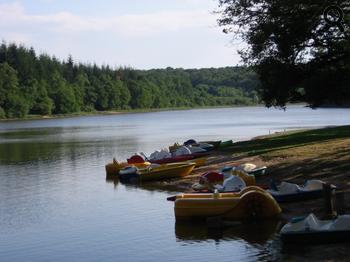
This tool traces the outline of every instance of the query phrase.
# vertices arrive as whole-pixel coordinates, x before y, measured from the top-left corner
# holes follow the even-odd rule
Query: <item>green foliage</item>
[[[15,93],[19,91],[18,88],[18,82],[17,73],[9,64],[5,63],[1,63],[0,66],[0,95],[1,93],[0,100],[0,105],[2,105],[7,101],[9,93]]]
[[[10,118],[19,117],[24,117],[28,113],[29,105],[19,87],[17,73],[11,66],[6,63],[1,63],[0,66],[0,106],[5,113],[6,117]]]
[[[32,107],[30,111],[30,113],[34,114],[47,115],[51,115],[52,112],[54,107],[54,104],[51,98],[48,97],[46,86],[48,84],[44,81],[37,85],[39,86],[36,94],[35,95],[34,105]]]
[[[61,75],[57,72],[55,72],[52,77],[52,82],[50,83],[51,87],[51,93],[53,100],[55,104],[54,113],[64,113],[62,114],[76,112],[79,110],[78,105],[76,102],[74,91],[73,89]]]
[[[300,101],[305,101],[314,107],[324,104],[350,104],[350,43],[348,35],[350,30],[350,16],[348,12],[349,0],[340,0],[335,3],[344,10],[345,16],[343,22],[344,32],[334,25],[328,24],[324,18],[323,12],[328,5],[333,5],[332,1],[327,2],[303,0],[288,1],[262,0],[218,0],[221,14],[219,25],[223,26],[225,33],[232,33],[245,41],[249,47],[241,51],[241,56],[246,63],[254,67],[260,78],[259,92],[267,106],[279,106],[284,107],[287,102]],[[254,87],[254,81],[250,84]]]
[[[150,97],[151,97],[148,90],[144,90],[142,87],[143,84],[140,81],[132,80],[127,83],[129,88],[131,96],[130,106],[134,109],[141,108],[147,108],[147,105],[149,108],[150,102]]]
[[[119,80],[117,80],[116,83],[116,85],[120,92],[120,108],[123,109],[127,109],[129,108],[129,104],[131,99],[131,95],[129,90],[126,85],[126,84]]]
[[[6,118],[6,114],[3,108],[0,106],[0,119],[2,119]]]
[[[171,68],[150,70],[136,70],[129,68],[112,69],[107,66],[76,64],[70,55],[66,61],[62,61],[44,54],[37,56],[32,48],[28,49],[14,44],[7,45],[3,43],[0,47],[0,117],[22,117],[29,113],[44,115],[69,113],[82,111],[86,112],[95,111],[129,109],[142,109],[178,107],[250,105],[258,102],[257,94],[254,90],[259,84],[256,74],[246,67],[234,67],[202,69],[175,69]]]
[[[6,116],[9,118],[21,118],[26,116],[28,112],[29,108],[29,106],[24,98],[16,94],[12,94],[12,93],[8,95],[7,100],[5,104]]]

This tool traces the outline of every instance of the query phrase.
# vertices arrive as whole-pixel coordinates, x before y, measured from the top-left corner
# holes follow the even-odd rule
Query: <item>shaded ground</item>
[[[267,175],[262,178],[257,179],[257,183],[268,184],[271,178],[278,180],[284,180],[301,184],[308,179],[320,179],[338,186],[341,191],[345,192],[345,203],[350,202],[350,126],[344,126],[340,127],[332,127],[320,129],[273,134],[269,136],[259,137],[249,141],[237,142],[232,147],[216,152],[209,158],[207,166],[197,168],[193,174],[182,179],[157,182],[141,186],[150,189],[160,189],[179,192],[190,191],[191,185],[198,180],[198,176],[207,171],[214,170],[219,170],[223,167],[229,165],[236,165],[249,162],[261,166],[266,165],[268,169]],[[300,202],[281,205],[285,218],[297,215],[302,215],[311,212],[322,214],[323,206],[323,199]]]

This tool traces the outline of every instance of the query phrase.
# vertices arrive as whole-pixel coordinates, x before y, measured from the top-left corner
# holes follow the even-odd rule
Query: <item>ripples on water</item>
[[[220,231],[211,231],[202,223],[175,223],[173,212],[173,203],[165,200],[171,192],[148,188],[122,185],[115,180],[105,180],[104,165],[115,156],[119,159],[124,159],[132,153],[142,151],[148,153],[177,141],[181,142],[190,138],[201,140],[232,139],[246,139],[271,132],[303,127],[308,128],[329,125],[350,124],[349,109],[323,109],[315,111],[300,107],[293,107],[285,112],[280,110],[268,110],[264,108],[255,107],[249,108],[180,111],[106,116],[100,116],[30,121],[0,122],[0,261],[175,261],[186,260],[209,261],[246,261],[288,259],[299,258],[303,255],[300,248],[295,250],[282,247],[275,233],[279,227],[278,222],[247,224],[226,228]],[[346,254],[347,249],[337,245],[340,254]],[[316,256],[318,249],[309,248],[308,252]]]

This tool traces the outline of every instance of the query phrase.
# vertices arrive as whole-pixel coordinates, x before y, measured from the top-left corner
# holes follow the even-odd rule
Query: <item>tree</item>
[[[7,100],[5,104],[6,116],[9,118],[22,118],[26,116],[29,110],[29,107],[24,98],[17,94],[12,93],[8,94]]]
[[[79,106],[82,111],[91,111],[95,110],[94,106],[96,102],[97,98],[97,95],[94,88],[91,84],[87,75],[81,67],[81,72],[78,73],[76,77],[74,85],[75,87],[75,93],[77,100],[77,102]]]
[[[68,61],[64,63],[64,70],[63,68],[64,77],[69,83],[73,83],[73,82],[75,75],[76,71],[73,59],[71,55],[69,55],[67,60]]]
[[[152,98],[151,92],[150,91],[147,87],[147,82],[140,80],[138,81],[132,80],[128,82],[129,91],[130,89],[131,99],[130,104],[132,108],[136,109],[137,108],[150,108],[153,103]]]
[[[45,115],[51,115],[52,112],[54,108],[54,103],[51,98],[49,98],[47,91],[47,83],[43,80],[41,80],[37,85],[38,87],[34,95],[34,101],[33,105],[30,110],[30,113],[34,114]]]
[[[2,119],[6,118],[6,114],[3,108],[0,106],[0,119]]]
[[[346,14],[343,21],[344,33],[338,27],[330,24],[324,18],[323,13],[327,5],[323,5],[318,0],[297,0],[293,1],[271,0],[219,0],[219,12],[221,16],[218,21],[219,25],[224,27],[224,33],[234,33],[246,42],[248,46],[245,50],[241,50],[240,53],[245,63],[254,67],[259,76],[261,83],[259,90],[267,106],[283,106],[290,101],[305,101],[314,107],[329,103],[336,104],[345,104],[350,102],[350,43],[347,34],[350,28],[350,16]],[[349,8],[347,0],[340,0],[336,3],[342,8]]]
[[[10,118],[19,117],[24,117],[28,113],[29,107],[26,101],[22,95],[20,91],[18,82],[17,73],[9,64],[5,63],[0,63],[0,105],[1,111],[5,111],[6,117]],[[0,111],[1,115],[4,113]]]
[[[82,71],[78,73],[77,74],[72,85],[76,100],[77,105],[79,109],[80,112],[80,110],[85,111],[89,111],[91,110],[86,110],[88,107],[89,106],[85,107],[85,94],[89,89],[90,83],[88,78],[86,74]],[[89,104],[93,105],[94,102],[90,103]]]
[[[119,86],[120,90],[120,97],[121,109],[127,109],[129,108],[129,104],[131,97],[130,92],[125,83],[119,80],[117,80],[116,83]]]
[[[106,82],[97,75],[93,75],[91,79],[91,83],[96,93],[96,101],[94,107],[98,110],[107,110],[108,108],[109,102],[108,93],[106,89]]]
[[[54,72],[52,76],[52,80],[50,84],[51,86],[50,88],[52,93],[51,94],[52,97],[55,105],[54,109],[54,113],[58,114],[62,114],[76,112],[78,111],[78,105],[77,105],[74,92],[72,88],[66,81],[58,72]]]

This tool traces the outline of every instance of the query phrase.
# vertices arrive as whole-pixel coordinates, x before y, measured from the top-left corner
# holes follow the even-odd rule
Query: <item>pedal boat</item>
[[[306,217],[297,218],[293,218],[290,222],[283,226],[280,232],[281,238],[284,243],[303,244],[307,243],[308,244],[330,243],[341,242],[350,242],[350,214],[340,215],[334,219],[330,220],[319,220],[315,215],[311,213]]]
[[[236,193],[217,193],[197,194],[185,193],[177,195],[174,206],[176,220],[182,220],[197,219],[218,216],[224,218],[222,219],[236,220],[251,218],[272,218],[278,216],[281,212],[281,208],[272,196],[264,190],[255,186],[250,186],[245,188],[241,191]]]
[[[118,162],[114,157],[112,162],[107,164],[105,167],[107,175],[118,175],[120,170],[125,168],[129,166],[134,166],[140,168],[145,168],[151,165],[151,163],[147,161],[141,161],[133,163],[125,162]]]
[[[119,172],[119,176],[120,180],[125,182],[142,181],[161,180],[166,179],[186,176],[190,174],[194,168],[196,164],[191,162],[189,163],[174,163],[158,165],[151,165],[145,168],[129,167],[124,169]]]
[[[271,189],[268,190],[271,195],[275,198],[278,203],[294,202],[320,198],[324,197],[323,196],[323,186],[324,182],[320,180],[307,180],[304,185],[299,185],[283,181],[278,185],[275,184],[273,180],[271,183]],[[337,188],[333,185],[331,185],[332,188]]]
[[[164,164],[173,163],[184,162],[188,161],[198,163],[198,167],[199,166],[203,163],[203,161],[206,162],[206,157],[210,154],[206,152],[204,153],[199,153],[184,155],[166,158],[154,160],[149,160],[149,162],[159,164]],[[204,160],[205,157],[205,161]]]

